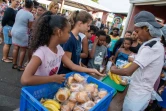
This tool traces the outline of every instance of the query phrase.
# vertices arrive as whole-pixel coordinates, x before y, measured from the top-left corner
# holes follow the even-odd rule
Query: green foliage
[[[94,2],[98,3],[98,0],[91,0]]]

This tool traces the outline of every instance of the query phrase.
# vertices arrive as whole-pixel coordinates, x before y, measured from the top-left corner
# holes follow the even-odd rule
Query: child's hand
[[[106,76],[106,74],[102,74],[95,69],[91,69],[92,71],[92,73],[90,74],[95,75],[102,76],[102,77]]]
[[[117,65],[114,65],[112,66],[110,71],[112,72],[112,70],[117,69],[119,69],[115,66]]]
[[[97,44],[98,42],[98,38],[97,35],[94,41],[94,44]]]
[[[159,94],[161,95],[164,90],[165,85],[164,87],[164,85],[160,87],[158,91]]]
[[[111,56],[109,59],[109,61],[112,61],[113,63],[113,61],[115,57],[116,56]]]
[[[66,78],[64,77],[67,75],[63,74],[59,74],[61,75],[54,74],[56,75],[53,75],[54,82],[59,83],[60,83],[60,84],[64,82]]]

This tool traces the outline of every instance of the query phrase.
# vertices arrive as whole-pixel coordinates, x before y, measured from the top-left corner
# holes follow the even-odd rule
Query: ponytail
[[[50,37],[52,34],[52,30],[54,29],[51,29],[50,25],[51,15],[45,15],[45,16],[38,20],[38,22],[36,22],[35,26],[37,27],[33,29],[32,33],[32,37],[33,37],[31,42],[31,46],[33,52],[34,51],[41,46],[48,45],[49,43]]]
[[[41,46],[47,45],[48,47],[51,38],[54,33],[54,29],[55,30],[59,29],[64,30],[64,29],[67,25],[68,24],[69,24],[67,19],[64,17],[56,15],[54,15],[49,11],[45,13],[37,20],[39,21],[35,22],[34,27],[32,31],[32,41],[30,43],[31,48],[33,52],[35,51]]]
[[[76,26],[74,25],[79,21],[80,21],[84,23],[86,23],[90,21],[91,20],[93,20],[92,16],[87,12],[85,11],[74,11],[69,17],[68,19],[71,25],[71,29],[72,29]]]

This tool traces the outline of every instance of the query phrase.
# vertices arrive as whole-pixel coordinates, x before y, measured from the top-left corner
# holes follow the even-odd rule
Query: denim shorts
[[[4,39],[4,43],[10,45],[12,44],[12,38],[8,36],[9,30],[11,31],[12,27],[11,26],[7,26],[7,25],[3,27],[3,31]]]

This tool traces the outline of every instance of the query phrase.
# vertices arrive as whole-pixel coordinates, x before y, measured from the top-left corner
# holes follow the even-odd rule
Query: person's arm
[[[160,53],[159,55],[157,51],[156,52],[151,49],[151,48],[147,46],[141,49],[141,50],[137,55],[133,63],[128,68],[122,69],[117,69],[115,66],[111,67],[111,72],[115,73],[116,74],[124,76],[128,76],[132,75],[132,73],[138,69],[140,67],[142,69],[146,68],[146,66],[147,66],[157,59],[158,58],[160,57]]]
[[[34,23],[29,21],[28,24],[28,28],[31,29],[33,24]]]
[[[120,48],[123,42],[123,38],[120,38],[116,43],[113,49],[113,55],[115,55],[118,48]]]
[[[163,66],[163,70],[166,70],[166,66]]]
[[[105,75],[100,73],[95,69],[91,69],[83,67],[80,66],[75,64],[68,58],[66,54],[64,54],[62,58],[62,60],[63,64],[69,68],[70,69],[74,71],[80,72],[84,72],[94,75],[105,76]]]
[[[134,60],[134,58],[133,57],[129,57],[128,60],[129,62],[133,62]]]
[[[30,14],[30,17],[28,23],[28,28],[31,29],[32,27],[33,21],[34,23],[34,18],[33,14]]]
[[[83,41],[82,42],[82,49],[83,51],[80,56],[82,58],[87,58],[88,56],[88,41],[87,37],[84,37]]]
[[[125,76],[131,76],[139,67],[140,66],[135,63],[132,63],[131,66],[127,67],[129,68],[119,69],[115,66],[111,67],[111,72],[118,75]]]
[[[117,58],[120,51],[120,48],[116,53],[114,58],[113,59],[113,63],[115,64]]]
[[[90,54],[90,58],[94,58],[95,53],[96,49],[96,46],[98,42],[98,37],[96,37],[94,42],[93,45],[93,46],[89,53]]]
[[[108,56],[107,52],[107,48],[105,48],[104,56],[102,64],[104,66],[106,66],[107,62],[107,54]]]
[[[7,23],[10,18],[11,12],[10,8],[7,8],[4,13],[4,15],[2,19],[2,26],[5,27],[3,26],[7,25]]]
[[[71,36],[68,41],[64,44],[63,43],[63,48],[65,52],[65,54],[71,61],[73,49],[73,44]],[[68,66],[65,66],[65,63],[64,66],[66,67]]]
[[[22,78],[21,76],[21,81],[22,85],[35,85],[48,83],[53,82],[61,83],[64,82],[65,78],[65,75],[64,74],[60,75],[54,74],[56,75],[48,76],[38,76],[34,75],[38,68],[41,64],[42,63],[40,58],[36,56],[33,56],[29,63],[28,64],[24,72],[23,73]]]

